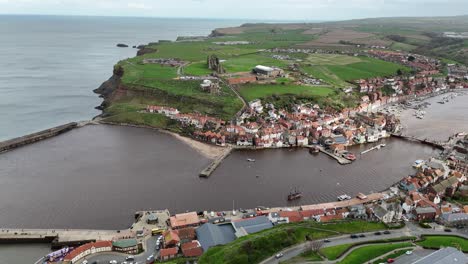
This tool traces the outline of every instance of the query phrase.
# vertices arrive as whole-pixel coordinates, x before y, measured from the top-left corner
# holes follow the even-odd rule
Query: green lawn
[[[329,247],[323,248],[319,251],[329,260],[335,260],[355,244],[351,243],[350,244],[346,244]]]
[[[285,264],[291,264],[302,263],[310,261],[322,261],[323,259],[318,253],[311,251],[309,251],[301,254],[291,259],[280,263]]]
[[[249,263],[257,263],[266,258],[288,247],[305,241],[305,237],[308,236],[312,239],[321,239],[332,236],[337,235],[337,231],[342,231],[349,233],[356,231],[359,225],[363,226],[359,231],[371,231],[381,229],[383,225],[378,223],[372,223],[364,226],[362,221],[349,221],[323,224],[310,221],[305,222],[292,224],[283,224],[267,230],[240,238],[227,245],[219,246],[211,248],[200,258],[200,264],[209,263],[209,264],[228,263],[238,264]]]
[[[263,98],[268,97],[274,95],[300,95],[306,97],[319,97],[326,96],[334,92],[334,89],[327,86],[311,86],[288,84],[247,84],[240,87],[239,91],[244,98],[249,101],[259,98]]]
[[[357,245],[353,243],[348,243],[350,244],[346,244],[335,246],[323,248],[320,250],[321,254],[328,258],[327,259],[331,260],[335,260],[345,252],[347,251],[355,245]],[[396,242],[406,241],[418,239],[415,237],[398,237],[400,238],[383,239],[366,242],[369,244],[385,243]]]
[[[460,248],[463,252],[468,252],[468,239],[465,239],[461,237],[453,236],[424,236],[423,241],[416,243],[419,245],[426,248],[437,249],[441,248],[442,247],[451,247]]]
[[[405,254],[408,250],[413,250],[411,249],[405,249],[403,250],[399,250],[391,254],[390,254],[384,258],[379,259],[373,262],[373,264],[377,264],[384,263],[390,258],[395,259]]]
[[[227,72],[231,73],[240,72],[250,72],[254,67],[258,65],[262,65],[272,67],[272,66],[281,67],[285,67],[288,63],[282,60],[275,59],[268,55],[272,54],[246,54],[248,55],[243,55],[235,57],[229,58],[221,58],[226,60],[223,65]]]
[[[335,54],[311,54],[306,58],[306,62],[307,62],[315,66],[316,65],[346,65],[354,63],[362,62],[361,58],[352,56]]]
[[[406,242],[404,243],[386,244],[365,246],[354,250],[341,261],[337,263],[341,264],[361,264],[392,251],[396,249],[412,247],[411,243]]]
[[[185,75],[200,76],[208,75],[212,73],[213,71],[209,69],[207,64],[206,61],[202,61],[204,62],[200,62],[192,63],[186,67],[184,67],[184,71],[183,69]]]
[[[171,79],[177,77],[177,68],[173,67],[166,66],[162,66],[158,64],[142,64],[135,60],[133,61],[124,61],[119,63],[124,69],[124,75],[122,79],[123,82],[128,84],[132,83],[136,83],[141,80],[150,79]]]

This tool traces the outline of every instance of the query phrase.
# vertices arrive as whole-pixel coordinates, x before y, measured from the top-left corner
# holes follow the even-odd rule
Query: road
[[[429,235],[433,234],[446,235],[456,235],[464,237],[468,239],[468,230],[454,230],[450,233],[444,231],[444,228],[440,226],[435,229],[422,229],[417,225],[412,223],[408,223],[404,228],[396,230],[391,230],[389,235],[374,235],[374,232],[362,233],[366,236],[362,238],[351,239],[349,235],[346,235],[329,238],[330,242],[325,244],[324,247],[329,247],[351,243],[366,242],[390,238],[396,238],[406,236],[414,236],[419,237],[424,234]],[[281,261],[288,260],[299,255],[304,252],[306,248],[307,242],[306,243],[302,243],[284,250],[277,253],[283,253],[283,257],[276,259],[274,255],[265,260],[260,263],[263,264],[277,264]],[[325,261],[323,263],[335,263]]]
[[[93,255],[89,257],[85,258],[88,262],[90,264],[95,261],[99,264],[108,264],[112,260],[116,260],[120,264],[126,262],[125,258],[129,255],[125,254],[113,252],[107,252]],[[147,259],[150,255],[154,255],[156,257],[158,252],[155,249],[157,237],[153,236],[147,239],[145,245],[146,243],[146,250],[142,253],[138,255],[135,255],[135,260],[131,262],[127,261],[126,263],[145,264]],[[79,262],[81,264],[84,260],[84,259]]]

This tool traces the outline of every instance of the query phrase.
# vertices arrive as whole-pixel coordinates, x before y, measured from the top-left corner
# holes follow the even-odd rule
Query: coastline
[[[218,156],[222,155],[225,150],[225,147],[221,147],[212,145],[195,140],[164,129],[148,126],[131,124],[125,123],[115,123],[101,120],[96,122],[99,124],[111,125],[118,126],[122,126],[140,128],[144,128],[154,130],[158,132],[170,135],[174,137],[183,143],[195,150],[200,154],[205,157],[213,160],[217,158]]]

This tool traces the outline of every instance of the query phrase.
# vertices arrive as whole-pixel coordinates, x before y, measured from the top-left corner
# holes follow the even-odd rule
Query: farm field
[[[259,99],[275,95],[300,95],[304,97],[321,97],[326,96],[334,92],[333,88],[326,86],[309,86],[290,84],[247,84],[242,86],[239,90],[240,94],[248,101],[251,101],[255,99]]]
[[[367,57],[356,57],[344,55],[328,54],[312,54],[306,59],[307,64],[303,66],[303,70],[313,76],[324,80],[332,85],[342,87],[346,85],[346,81],[351,81],[366,78],[381,76],[395,75],[399,69],[405,72],[409,71],[410,69],[404,66]]]

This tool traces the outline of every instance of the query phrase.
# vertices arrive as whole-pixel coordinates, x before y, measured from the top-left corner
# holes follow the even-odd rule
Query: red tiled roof
[[[94,248],[98,248],[111,247],[112,249],[112,242],[110,241],[98,241],[96,242],[88,243],[81,246],[80,246],[67,255],[64,260],[66,261],[70,261],[77,256],[83,252],[90,249]]]
[[[172,228],[176,228],[188,226],[192,225],[196,225],[200,223],[200,221],[196,212],[191,212],[182,214],[177,214],[174,216],[170,217],[170,223]]]
[[[160,256],[161,258],[169,256],[177,255],[178,251],[178,248],[167,248],[165,249],[161,249],[160,252]]]
[[[299,222],[303,221],[303,218],[301,214],[297,211],[280,211],[279,213],[280,217],[286,217],[290,220],[288,221],[293,223],[295,222]]]
[[[203,254],[203,250],[201,246],[197,240],[190,242],[183,244],[182,243],[181,249],[185,257],[197,257],[202,255]]]

